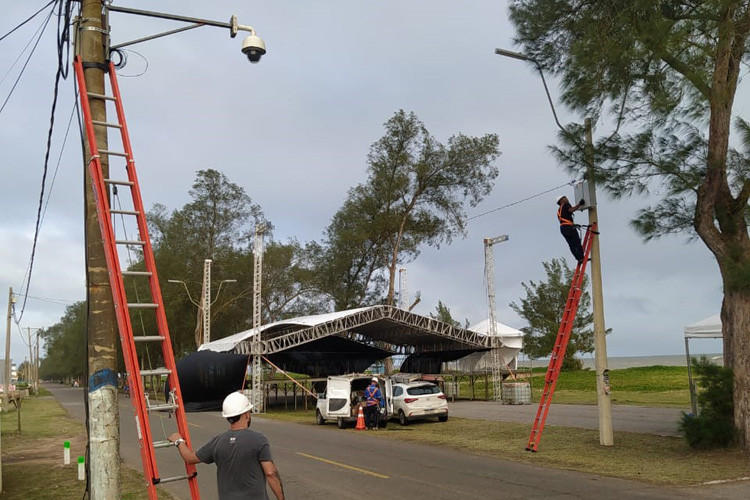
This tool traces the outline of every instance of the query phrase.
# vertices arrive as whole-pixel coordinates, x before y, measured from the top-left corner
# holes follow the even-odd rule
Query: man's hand
[[[581,199],[579,202],[579,206],[583,206],[587,203],[585,203],[585,199]]]
[[[174,443],[177,439],[182,439],[182,437],[178,432],[174,433],[167,438],[170,441]]]

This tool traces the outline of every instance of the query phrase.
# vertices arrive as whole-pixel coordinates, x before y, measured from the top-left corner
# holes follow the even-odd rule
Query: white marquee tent
[[[691,366],[691,360],[689,348],[689,340],[697,338],[722,338],[722,325],[720,315],[716,314],[684,327],[685,350],[687,359],[690,391],[692,411],[695,415],[697,412],[697,408],[695,392],[695,387],[693,382]]]
[[[514,371],[517,367],[517,357],[519,352],[523,347],[523,332],[498,322],[496,324],[497,334],[500,340],[500,353],[503,366],[510,366]],[[471,372],[488,371],[492,370],[492,352],[477,352],[464,357],[456,361],[457,370]],[[477,332],[482,336],[489,336],[490,325],[489,318],[485,320],[469,327],[469,330]]]

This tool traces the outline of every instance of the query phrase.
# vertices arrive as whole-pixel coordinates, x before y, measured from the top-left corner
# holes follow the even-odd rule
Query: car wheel
[[[316,410],[316,422],[318,425],[322,425],[325,424],[325,419],[323,419],[322,414],[321,416],[320,410]]]
[[[340,417],[338,418],[337,419],[337,426],[339,429],[343,429],[346,428],[346,424],[345,420],[341,417]]]
[[[448,419],[448,415],[440,415],[442,416],[438,416],[438,421],[441,422],[446,422]]]
[[[399,424],[403,426],[407,426],[409,422],[406,416],[403,411],[404,410],[399,410],[398,416]]]

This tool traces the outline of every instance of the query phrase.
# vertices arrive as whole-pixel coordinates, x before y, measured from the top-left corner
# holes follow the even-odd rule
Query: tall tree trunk
[[[738,442],[743,449],[750,450],[750,291],[725,291],[721,314],[722,325],[724,334],[724,365],[731,368],[734,374],[733,400],[734,404],[734,423],[738,433]]]

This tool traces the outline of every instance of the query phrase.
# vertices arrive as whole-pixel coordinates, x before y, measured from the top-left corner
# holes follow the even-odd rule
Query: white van
[[[365,405],[365,389],[370,384],[373,374],[347,374],[328,377],[325,392],[319,394],[316,411],[316,423],[321,425],[328,421],[336,421],[339,428],[344,428],[348,425],[356,422],[360,404]],[[392,391],[392,379],[379,376],[379,387],[386,401],[385,408],[381,408],[381,414],[379,420],[379,427],[386,427],[387,420],[393,412]]]

